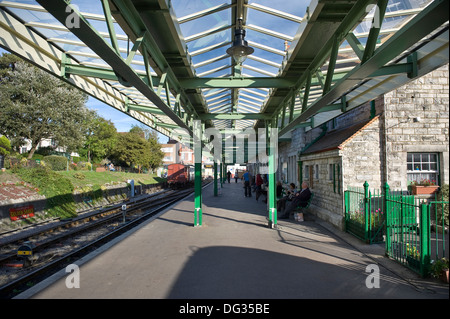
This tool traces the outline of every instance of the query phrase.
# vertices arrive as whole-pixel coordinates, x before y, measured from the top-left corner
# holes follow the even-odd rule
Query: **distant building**
[[[168,165],[178,163],[176,164],[194,165],[195,163],[194,154],[193,150],[174,140],[170,140],[165,144],[161,144],[161,150],[164,154],[163,161],[163,165],[165,169]],[[204,176],[213,176],[213,161],[206,157],[207,156],[202,156],[202,170]]]
[[[57,144],[55,140],[51,138],[52,139],[45,139],[41,141],[38,145],[37,150],[41,148],[52,147],[55,152],[60,153],[66,153],[66,148],[62,146],[57,146]],[[27,140],[25,140],[25,144],[20,147],[19,149],[19,153],[21,154],[29,152],[32,148],[31,141]],[[80,156],[77,152],[73,152],[69,154],[72,157],[78,157]]]

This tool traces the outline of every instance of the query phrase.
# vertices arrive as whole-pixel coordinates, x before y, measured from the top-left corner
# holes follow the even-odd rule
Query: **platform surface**
[[[448,288],[439,286],[424,289],[378,263],[375,256],[360,250],[316,221],[306,221],[299,223],[292,220],[279,220],[279,229],[269,229],[266,224],[266,206],[261,199],[257,202],[254,197],[244,197],[244,190],[241,183],[235,183],[233,179],[231,184],[225,183],[220,196],[213,196],[212,184],[203,189],[203,227],[193,227],[194,215],[194,205],[192,196],[175,205],[162,214],[111,244],[77,262],[80,270],[80,288],[69,288],[65,285],[69,275],[64,269],[44,282],[21,294],[16,298],[105,298],[202,299],[249,299],[360,298],[448,298]],[[379,265],[380,275],[379,287],[368,288],[367,283],[376,283],[370,270],[366,271],[366,266]]]

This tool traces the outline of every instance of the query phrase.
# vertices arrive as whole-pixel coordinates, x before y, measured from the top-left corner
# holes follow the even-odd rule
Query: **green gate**
[[[390,191],[389,187],[386,183],[385,189],[386,225],[386,254],[424,277],[428,274],[430,265],[430,228],[429,205],[424,202],[418,203],[413,195],[408,195],[401,191]]]
[[[349,187],[345,192],[345,230],[369,244],[382,242],[384,236],[386,255],[415,271],[424,277],[428,275],[430,270],[431,259],[437,260],[444,257],[448,259],[448,223],[448,187],[433,200],[419,202],[414,196],[405,191],[391,191],[387,182],[382,192],[375,190],[369,191],[369,186],[366,181],[363,188],[355,188]]]
[[[377,243],[381,243],[384,241],[383,234],[384,236],[385,221],[383,205],[384,203],[382,193],[378,190],[369,190],[369,186],[367,182],[365,182],[362,188],[348,187],[344,194],[345,202],[345,223],[346,231],[369,244]]]

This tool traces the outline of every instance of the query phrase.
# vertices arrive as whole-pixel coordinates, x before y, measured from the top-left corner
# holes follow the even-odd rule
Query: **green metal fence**
[[[429,202],[430,208],[430,232],[431,254],[431,259],[436,261],[444,258],[449,259],[449,200],[445,201],[442,197],[436,195],[435,199]]]
[[[413,195],[409,195],[402,191],[390,191],[389,186],[385,185],[386,226],[386,251],[387,255],[413,270],[424,276],[428,271],[430,260],[429,229],[430,229],[429,214],[429,207],[426,203],[418,204]]]
[[[379,190],[369,190],[369,186],[367,182],[365,182],[362,188],[349,187],[347,191],[345,191],[345,221],[346,231],[350,233],[369,244],[383,242],[383,238],[385,221],[383,205],[383,196]]]
[[[448,213],[448,201],[440,197],[427,201],[420,201],[406,191],[390,190],[389,185],[385,185],[383,191],[375,190],[370,191],[367,181],[362,188],[348,188],[345,192],[345,219],[346,231],[370,244],[385,242],[386,255],[387,255],[425,277],[429,274],[431,261],[440,259],[444,257],[448,259],[449,252]]]

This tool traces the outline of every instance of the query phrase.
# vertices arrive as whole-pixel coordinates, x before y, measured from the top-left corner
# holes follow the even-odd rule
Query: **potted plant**
[[[424,180],[418,181],[414,181],[410,184],[413,195],[432,194],[433,194],[438,190],[439,186],[435,180],[425,179]]]
[[[449,260],[445,258],[442,258],[438,260],[433,262],[432,261],[431,270],[433,277],[438,278],[447,283],[449,283]]]

